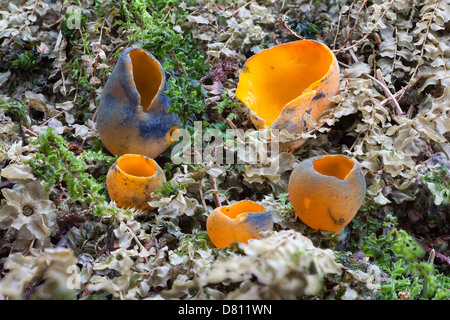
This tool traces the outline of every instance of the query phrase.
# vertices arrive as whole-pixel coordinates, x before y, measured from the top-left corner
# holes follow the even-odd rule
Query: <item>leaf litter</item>
[[[449,299],[449,170],[450,148],[448,23],[450,12],[447,0],[309,1],[107,1],[101,6],[95,1],[19,1],[1,2],[0,135],[1,202],[0,207],[0,299],[404,299],[413,297]],[[280,143],[307,138],[305,145],[295,152],[282,152],[278,155],[279,169],[266,175],[260,166],[270,166],[271,158],[243,165],[216,164],[210,159],[201,164],[172,165],[165,154],[160,159],[169,182],[155,196],[153,213],[121,210],[108,198],[104,184],[107,169],[115,159],[100,144],[95,126],[95,112],[105,81],[123,47],[137,45],[150,49],[161,60],[169,78],[169,93],[200,104],[188,120],[200,120],[223,132],[229,128],[252,129],[247,113],[234,95],[240,69],[250,56],[273,45],[310,37],[327,44],[338,57],[341,71],[340,91],[329,100],[334,104],[317,121],[305,115],[308,130],[299,137],[282,131]],[[337,235],[311,230],[296,218],[287,194],[288,176],[299,161],[316,155],[342,153],[360,161],[368,186],[365,202],[352,223]],[[226,204],[245,199],[253,200],[273,210],[275,230],[263,234],[261,239],[219,250],[212,245],[205,230],[205,219],[218,203]],[[406,256],[397,244],[412,240],[421,244],[431,256]],[[266,145],[269,141],[254,132],[243,137],[248,144]],[[201,58],[186,55],[192,42]],[[400,266],[408,268],[420,281],[413,282]],[[163,44],[152,46],[149,35],[157,38]],[[232,145],[226,145],[227,150],[236,152]],[[55,171],[44,165],[51,162]],[[173,106],[177,112],[189,112]]]

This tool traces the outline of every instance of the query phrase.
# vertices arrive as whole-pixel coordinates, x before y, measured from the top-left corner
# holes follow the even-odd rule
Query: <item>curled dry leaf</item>
[[[230,291],[226,297],[228,299],[294,299],[302,295],[314,295],[320,290],[323,278],[326,274],[340,274],[341,266],[336,262],[332,250],[325,250],[315,247],[310,240],[299,233],[292,231],[271,232],[260,240],[249,240],[249,244],[240,244],[239,246],[245,255],[232,255],[223,261],[217,261],[208,273],[198,279],[201,287],[212,284],[223,283],[224,285],[232,283],[244,283],[234,290]],[[256,277],[251,286],[244,285],[252,277]]]
[[[20,253],[11,254],[5,261],[5,269],[10,271],[0,281],[0,293],[8,298],[21,300],[26,298],[46,300],[51,299],[76,299],[76,294],[75,287],[76,283],[73,283],[74,287],[70,288],[70,283],[76,279],[77,274],[77,269],[73,268],[76,264],[76,259],[71,250],[59,248],[60,249],[47,248],[37,254],[37,256],[25,256]],[[25,288],[31,288],[31,296],[25,297],[26,292]]]
[[[12,229],[17,230],[16,239],[12,247],[18,250],[23,250],[27,248],[26,243],[30,244],[36,240],[38,246],[48,246],[49,236],[56,231],[56,208],[52,201],[48,200],[48,196],[38,180],[35,180],[24,185],[17,184],[11,189],[3,189],[2,191],[5,201],[0,210],[0,226],[4,229]]]

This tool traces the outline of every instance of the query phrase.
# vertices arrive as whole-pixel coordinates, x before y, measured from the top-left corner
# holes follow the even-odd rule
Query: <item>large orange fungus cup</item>
[[[165,93],[167,89],[166,76],[160,63],[153,55],[144,49],[136,48],[125,48],[121,54],[103,89],[98,109],[96,123],[100,138],[105,146],[112,154],[119,156],[126,154],[141,154],[154,159],[167,150],[176,139],[172,139],[172,133],[179,128],[179,117],[175,114],[169,114],[170,100]]]
[[[110,198],[115,201],[120,208],[146,210],[152,209],[148,204],[152,199],[151,194],[156,190],[161,188],[166,180],[164,172],[158,164],[152,159],[141,155],[131,154],[125,154],[119,158],[111,167],[107,173],[106,184]]]
[[[237,98],[248,108],[250,117],[256,129],[272,128],[280,130],[285,129],[294,134],[300,134],[306,129],[303,117],[307,111],[316,121],[322,112],[330,107],[329,98],[335,95],[338,91],[340,75],[337,60],[332,51],[325,45],[312,40],[301,40],[278,45],[261,51],[253,56],[246,62],[240,75],[236,93]],[[292,151],[298,148],[306,141],[301,139],[292,143],[289,147]]]
[[[227,206],[222,206],[217,208],[211,212],[207,219],[207,224],[206,224],[208,235],[212,243],[218,248],[230,247],[230,243],[236,242],[247,243],[249,239],[260,239],[259,233],[264,230],[271,230],[273,227],[273,221],[271,212],[265,209],[265,207],[251,201],[243,200]]]
[[[291,203],[298,216],[305,224],[314,229],[327,231],[336,232],[344,228],[354,217],[362,204],[365,195],[366,187],[365,178],[358,162],[352,158],[342,155],[327,155],[311,158],[303,161],[294,169],[290,177],[288,190]]]

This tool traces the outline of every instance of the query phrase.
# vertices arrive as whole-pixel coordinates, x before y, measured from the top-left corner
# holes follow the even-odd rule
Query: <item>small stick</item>
[[[212,189],[218,191],[216,180],[211,174],[209,174],[209,178],[211,186]],[[220,201],[219,194],[217,193],[213,193],[213,197],[216,207],[220,207],[222,206]],[[215,147],[212,151],[212,159],[211,164],[213,163],[215,158],[217,154],[217,150]]]
[[[414,85],[418,83],[418,82],[422,77],[423,76],[419,76],[413,81],[412,82],[410,81],[406,87],[400,90],[394,95],[398,102],[402,100],[405,93],[411,90],[411,89]],[[389,97],[388,99],[390,99]]]
[[[105,22],[104,20],[103,22],[100,31],[100,33],[98,43],[100,50],[97,50],[95,57],[95,61],[93,67],[93,76],[97,75],[96,74],[98,62],[99,53],[101,49],[101,44],[103,29]],[[94,43],[90,44],[93,45]]]
[[[429,257],[427,261],[428,263],[432,264],[434,263],[435,255],[435,249],[432,249],[429,255]]]
[[[363,4],[361,6],[358,11],[356,15],[355,21],[351,29],[350,30],[346,40],[344,44],[348,42],[352,37],[354,31],[358,23],[359,17],[360,14],[365,5],[366,5],[367,1],[368,0],[364,0]],[[349,49],[353,50],[352,48]],[[353,7],[353,2],[352,5]]]
[[[302,40],[304,39],[304,37],[300,35],[296,32],[290,28],[286,21],[282,18],[278,19],[275,22],[276,25],[282,25],[289,33]]]
[[[373,34],[376,44],[379,44],[377,45],[381,44],[382,40],[381,42],[381,39],[377,33],[375,33]]]
[[[412,117],[413,112],[414,108],[413,104],[412,106],[411,104],[406,114],[407,118],[411,119]]]
[[[237,135],[241,141],[244,141],[244,138],[241,133],[235,125],[231,120],[227,118],[226,121],[229,126],[236,131]]]
[[[57,114],[47,119],[41,124],[39,125],[41,126],[46,125],[49,121],[58,117],[64,113],[66,111],[64,110],[61,111]]]
[[[357,63],[359,62],[359,60],[356,55],[353,49],[350,49],[349,52],[354,61]]]
[[[206,212],[208,211],[207,208],[206,202],[203,195],[202,186],[201,181],[199,184],[199,192],[201,201],[203,208],[205,211]]]
[[[339,32],[340,25],[342,17],[342,10],[340,10],[338,21],[337,25],[336,32],[332,47],[334,51],[336,49],[336,45],[337,39]]]
[[[57,20],[51,24],[49,25],[44,25],[42,28],[42,30],[49,30],[51,29],[62,22],[65,18],[65,16],[60,17],[58,20]]]
[[[92,120],[94,123],[96,120],[96,119],[98,111],[98,107],[97,107],[93,115]]]
[[[394,110],[396,110],[398,115],[404,114],[400,107],[399,103],[398,102],[392,94],[389,89],[383,77],[380,69],[377,69],[376,73],[377,75],[378,80],[383,84],[382,87],[387,96],[391,98],[392,99],[390,102],[391,105]]]
[[[37,134],[29,129],[27,129],[26,128],[25,133],[29,134],[29,135],[34,137],[38,137],[38,134]]]
[[[232,16],[233,16],[240,11],[241,8],[244,8],[256,0],[251,0],[249,1],[242,6],[235,10],[231,15]]]
[[[188,74],[187,73],[184,69],[183,66],[178,60],[176,56],[175,52],[172,51],[170,52],[174,59],[175,64],[179,67],[184,74]]]
[[[422,244],[421,243],[422,248],[428,253],[431,254],[433,250],[434,250],[435,259],[436,258],[450,266],[450,258],[444,255],[439,252],[436,252],[435,250],[430,248]]]
[[[109,256],[114,249],[114,224],[111,224],[108,229],[107,231],[106,244],[106,252]]]
[[[342,52],[348,51],[349,50],[357,46],[362,42],[366,40],[372,32],[376,29],[378,25],[384,17],[390,10],[395,1],[396,0],[391,0],[387,7],[380,16],[378,20],[374,25],[371,30],[367,33],[360,39],[358,41],[347,47],[344,47],[338,50],[332,50],[336,55]]]
[[[399,115],[403,114],[403,112],[400,107],[397,101],[387,87],[387,86],[384,81],[382,82],[379,80],[365,73],[364,75],[365,75],[381,86],[388,97],[394,101],[396,102],[388,102],[392,105],[394,113],[395,115],[395,113]]]

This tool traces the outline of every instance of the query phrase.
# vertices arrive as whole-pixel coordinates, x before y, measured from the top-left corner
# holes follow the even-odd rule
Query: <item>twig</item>
[[[425,45],[427,41],[430,28],[433,18],[431,18],[430,19],[428,22],[426,30],[424,39],[422,45],[421,52],[419,57],[418,62],[413,73],[411,77],[411,79],[414,78],[417,72],[422,60],[423,54],[424,56]],[[439,0],[436,4],[434,9],[433,12],[433,17],[436,15],[436,12],[441,2],[441,0]]]
[[[439,252],[435,251],[435,250],[428,247],[422,244],[421,243],[422,248],[428,253],[431,254],[432,251],[434,251],[435,257],[436,258],[442,262],[443,262],[450,266],[450,258],[444,255]]]
[[[304,39],[304,37],[300,35],[296,32],[290,28],[286,21],[285,21],[282,17],[276,20],[275,21],[275,25],[280,25],[286,29],[287,29],[289,33],[302,40]]]
[[[406,116],[408,119],[412,119],[413,109],[414,111],[414,107],[413,105],[409,105],[411,106],[409,107],[407,113],[406,111]]]
[[[256,0],[251,0],[249,1],[242,6],[235,10],[232,14],[232,16],[239,12],[242,8],[244,8]]]
[[[353,44],[347,47],[344,47],[338,50],[334,50],[332,51],[336,54],[347,51],[357,46],[362,42],[366,40],[369,35],[372,34],[372,33],[378,25],[379,23],[389,11],[392,5],[394,4],[395,0],[391,0],[391,1],[386,9],[381,15],[377,22],[374,25],[370,31],[365,34],[362,38]]]
[[[21,33],[24,28],[29,26],[30,24],[30,19],[29,21],[30,16],[34,15],[37,5],[39,0],[36,0],[33,6],[32,10],[30,14],[27,14],[27,19],[25,23],[18,29],[17,34],[18,36]],[[10,37],[7,41],[6,43],[9,44],[14,38],[15,37]]]
[[[65,18],[65,16],[60,17],[58,20],[57,20],[51,24],[49,25],[44,25],[42,28],[42,30],[49,30],[51,29],[62,22]]]
[[[336,31],[332,47],[333,50],[335,50],[336,46],[337,39],[339,32],[340,25],[342,17],[342,10],[340,10],[338,21],[337,28],[336,26]]]
[[[94,123],[96,120],[96,119],[98,111],[98,107],[97,107],[93,115],[92,120]]]
[[[344,45],[351,39],[354,31],[358,23],[360,13],[366,4],[367,2],[367,0],[364,0],[363,4],[361,6],[358,11],[356,15],[355,21],[352,27],[349,31],[349,33],[344,43]],[[353,7],[353,2],[352,5]],[[350,14],[349,15],[350,17]]]
[[[207,212],[207,208],[206,201],[205,201],[202,189],[202,185],[201,181],[203,180],[200,180],[199,187],[199,192],[201,201],[203,208],[205,211],[206,212]]]
[[[218,54],[218,57],[220,57],[220,56],[223,51],[228,45],[231,40],[234,36],[234,31],[226,41],[223,46],[220,50]]]
[[[64,113],[66,111],[64,110],[61,111],[57,114],[47,119],[41,124],[39,125],[41,126],[46,125],[49,121],[58,117]]]
[[[179,67],[184,74],[188,74],[187,73],[184,69],[183,66],[178,60],[175,53],[172,51],[170,51],[170,52],[174,59],[175,64]]]
[[[114,217],[122,224],[125,226],[132,236],[136,243],[139,247],[142,250],[140,251],[146,252],[147,250],[142,244],[138,238],[137,237],[134,231],[122,220],[115,215]],[[145,257],[144,256],[144,261],[147,262],[147,258]]]
[[[391,78],[393,74],[395,69],[395,65],[397,60],[398,42],[398,34],[397,27],[396,24],[394,29],[395,39],[395,49],[393,55],[393,59],[392,66],[390,74],[391,76]]]
[[[349,67],[351,66],[343,62],[338,60],[338,63],[347,68],[351,68]]]
[[[383,82],[377,79],[366,73],[363,74],[365,75],[381,86],[383,90],[389,98],[393,100],[393,102],[389,102],[393,108],[394,114],[401,115],[403,114],[403,112],[400,107],[397,101],[389,90],[385,82],[383,80]]]
[[[407,86],[403,88],[393,95],[394,98],[399,102],[401,101],[405,93],[411,90],[411,88],[423,77],[421,76],[420,76],[413,81],[409,83],[408,84]],[[385,105],[391,101],[391,99],[389,96],[387,99],[384,100],[379,104],[383,106]]]
[[[350,49],[349,52],[351,56],[355,62],[356,63],[360,62],[359,61],[359,60],[356,55],[353,49]]]
[[[123,42],[122,42],[115,46],[112,50],[108,52],[107,57],[106,61],[107,60],[109,60],[114,53],[120,48],[124,48],[128,46],[129,45],[131,41],[125,41]]]
[[[229,126],[236,131],[238,138],[242,141],[244,141],[244,138],[239,130],[230,119],[226,118],[226,121]]]
[[[114,224],[111,224],[108,229],[107,231],[106,244],[106,254],[109,255],[112,253],[110,252],[114,250]]]
[[[38,134],[37,134],[29,129],[26,129],[25,132],[26,133],[34,137],[38,137]]]
[[[379,33],[375,33],[373,34],[376,44],[379,45],[380,45],[382,41],[381,40],[381,39],[378,34]]]
[[[396,109],[397,115],[404,114],[400,107],[399,103],[398,102],[392,94],[389,89],[384,79],[380,69],[377,69],[376,73],[377,77],[378,80],[383,84],[382,87],[387,96],[391,98],[390,104],[395,111]]]
[[[212,190],[217,190],[217,192],[216,192],[213,193],[213,197],[216,207],[221,207],[220,196],[219,198],[218,190],[216,180],[211,174],[209,174],[209,178]],[[213,148],[212,153],[212,155],[211,166],[213,162],[214,164],[214,159],[216,158],[217,152],[217,148]]]
[[[93,67],[93,76],[97,75],[96,74],[97,69],[98,61],[99,54],[101,50],[101,43],[105,21],[103,21],[100,31],[99,39],[97,43],[98,43],[98,50],[95,50],[94,47],[95,42],[91,43],[91,45],[93,49],[96,54],[95,57],[95,61]]]
[[[432,249],[429,255],[429,257],[427,261],[428,263],[433,264],[434,264],[435,254],[436,256],[435,252],[436,253],[435,249]]]

